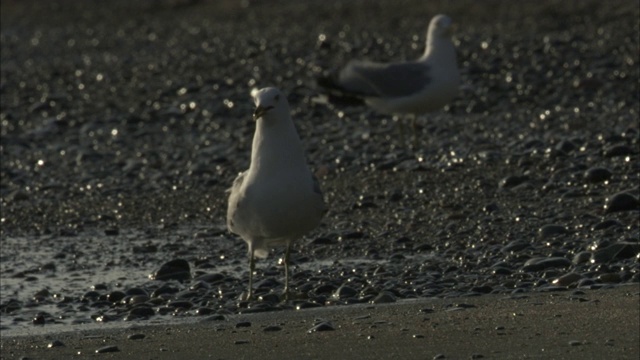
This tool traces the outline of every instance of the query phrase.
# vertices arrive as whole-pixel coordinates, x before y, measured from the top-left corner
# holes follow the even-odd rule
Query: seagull
[[[269,86],[254,93],[255,110],[253,114],[256,126],[253,142],[249,169],[239,174],[230,189],[227,213],[227,227],[233,233],[238,235],[247,243],[250,269],[248,290],[245,299],[251,299],[253,292],[253,275],[255,268],[255,258],[266,258],[271,248],[278,245],[286,245],[284,262],[285,268],[285,300],[289,295],[289,269],[290,251],[292,243],[317,227],[326,211],[326,207],[319,184],[308,167],[303,147],[291,117],[287,100],[278,89]]]
[[[330,96],[362,99],[368,106],[380,113],[392,115],[411,115],[413,120],[418,115],[439,110],[452,100],[459,93],[460,77],[454,44],[451,40],[452,19],[445,15],[436,15],[431,21],[428,27],[425,52],[418,60],[389,63],[382,63],[358,60],[352,60],[335,76],[318,78],[318,84],[328,90]]]

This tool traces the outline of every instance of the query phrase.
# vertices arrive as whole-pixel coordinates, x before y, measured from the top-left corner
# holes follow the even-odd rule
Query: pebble
[[[126,337],[130,340],[140,340],[145,338],[146,336],[145,334],[137,333],[135,334],[131,334]]]
[[[115,345],[111,345],[109,346],[105,346],[95,350],[95,353],[107,353],[118,352],[121,350]]]
[[[396,298],[392,293],[388,292],[385,291],[377,295],[376,297],[369,301],[370,303],[375,304],[391,303],[396,302]]]
[[[502,179],[499,183],[499,187],[501,188],[510,189],[508,188],[513,188],[524,183],[529,180],[529,176],[509,176],[507,177]]]
[[[308,333],[319,332],[330,331],[334,331],[335,329],[333,325],[331,323],[327,322],[320,322],[308,330],[307,331]]]
[[[620,212],[627,211],[637,210],[640,206],[640,202],[637,197],[625,192],[614,194],[614,195],[606,199],[604,207],[606,213]]]
[[[530,259],[526,261],[522,268],[522,271],[529,272],[544,270],[551,268],[563,268],[571,266],[571,262],[569,259],[562,257],[536,257]]]
[[[539,233],[541,238],[545,239],[569,233],[569,231],[564,226],[555,224],[547,224],[549,225],[545,225],[539,229]]]
[[[48,344],[47,347],[49,348],[60,347],[64,347],[65,345],[64,343],[59,340],[54,340]]]
[[[617,260],[621,260],[631,258],[637,255],[640,251],[640,243],[631,242],[627,241],[621,241],[607,246],[601,249],[596,250],[592,255],[591,262],[596,264],[605,263],[611,262]]]
[[[162,265],[159,270],[148,276],[153,280],[160,280],[164,281],[169,280],[175,280],[182,281],[191,279],[191,272],[189,263],[185,260],[181,259],[177,259],[166,262]]]
[[[575,283],[577,283],[582,277],[580,274],[573,272],[560,276],[552,281],[552,284],[560,286],[569,286]]]
[[[265,332],[270,332],[281,331],[282,329],[283,328],[277,325],[268,325],[270,326],[266,326],[263,330]]]
[[[516,28],[518,19],[505,19],[505,31],[483,52],[465,28],[456,49],[466,58],[474,59],[465,75],[474,87],[439,114],[452,119],[482,117],[483,121],[464,121],[451,128],[446,121],[418,122],[420,146],[409,150],[392,130],[391,118],[362,108],[315,104],[316,89],[305,84],[323,67],[334,66],[325,60],[347,56],[353,49],[383,56],[386,46],[367,46],[371,36],[356,28],[344,29],[344,40],[327,36],[324,55],[308,51],[308,41],[297,33],[310,30],[294,26],[278,45],[264,48],[249,35],[233,30],[244,22],[195,22],[190,31],[176,32],[170,49],[148,45],[131,60],[131,50],[148,43],[148,31],[92,26],[93,36],[110,49],[109,56],[91,56],[91,65],[80,62],[77,73],[56,69],[57,63],[74,64],[74,53],[96,53],[87,41],[76,41],[73,52],[56,51],[57,40],[74,39],[87,21],[43,33],[39,46],[29,46],[36,29],[30,22],[6,38],[13,62],[25,64],[31,57],[55,55],[56,61],[42,62],[37,67],[17,67],[1,85],[3,99],[13,106],[3,107],[2,191],[5,196],[2,248],[11,254],[1,271],[16,284],[0,294],[3,315],[11,319],[1,325],[9,328],[59,322],[120,321],[140,314],[161,322],[163,313],[217,322],[206,325],[235,324],[232,314],[360,303],[381,303],[380,293],[391,290],[389,299],[475,296],[486,293],[525,296],[530,291],[554,291],[565,287],[597,288],[638,282],[637,188],[616,193],[638,184],[637,94],[626,90],[637,78],[636,64],[614,61],[620,76],[596,74],[593,81],[580,75],[595,53],[582,50],[599,48],[618,59],[637,56],[607,22],[614,17],[622,31],[635,32],[636,19],[594,0],[595,15],[552,30],[550,41],[540,42]],[[277,249],[257,264],[255,279],[271,278],[259,285],[254,302],[236,301],[247,287],[246,245],[225,229],[225,189],[249,160],[254,121],[225,121],[249,118],[254,107],[247,95],[247,79],[276,78],[279,60],[293,65],[278,83],[289,94],[295,119],[310,161],[325,174],[320,177],[330,208],[311,246],[296,246],[292,282],[302,298],[281,305],[278,300],[284,279]],[[206,77],[197,75],[199,57],[184,59],[185,48],[217,51]],[[519,69],[518,74],[554,74],[522,88],[505,83],[505,69]],[[513,57],[516,46],[544,56],[532,66],[530,56]],[[577,128],[585,111],[608,119]],[[615,103],[597,98],[587,106],[579,102],[602,90],[610,94]],[[535,91],[540,113],[519,105]],[[581,61],[566,71],[557,70],[573,52]],[[568,258],[559,264],[528,263],[532,258]],[[165,29],[160,17],[149,17],[149,31]],[[162,266],[181,259],[182,264],[165,274]],[[99,69],[110,69],[103,82],[94,82]],[[94,9],[82,6],[75,13],[93,15]],[[155,75],[176,67],[160,82]],[[229,72],[227,64],[249,64]],[[25,91],[4,91],[19,83]],[[568,232],[549,229],[545,225],[558,225]],[[587,239],[597,240],[603,246],[591,247]],[[50,313],[32,322],[42,309]],[[265,28],[264,39],[277,30]],[[33,296],[45,286],[52,291]],[[254,57],[263,52],[269,63]],[[112,12],[101,14],[109,24]],[[64,301],[52,293],[61,289]],[[109,38],[124,30],[125,37]],[[94,282],[99,285],[83,296]]]
[[[584,174],[585,180],[592,183],[597,183],[606,181],[610,179],[613,174],[609,169],[605,168],[596,167],[592,167],[587,170]]]

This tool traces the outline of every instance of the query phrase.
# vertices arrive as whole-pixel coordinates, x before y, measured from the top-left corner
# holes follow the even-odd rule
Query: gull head
[[[433,17],[429,25],[428,32],[428,38],[438,37],[441,38],[446,38],[451,36],[452,32],[452,25],[453,23],[450,17],[441,14]]]
[[[286,99],[276,87],[268,87],[256,91],[252,91],[252,94],[256,108],[253,114],[253,119],[256,121],[272,113],[278,113],[288,108]]]

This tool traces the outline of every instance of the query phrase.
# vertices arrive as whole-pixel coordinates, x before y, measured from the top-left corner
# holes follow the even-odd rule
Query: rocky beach
[[[638,43],[640,6],[633,1],[263,1],[25,1],[1,2],[0,157],[1,234],[0,263],[0,328],[3,359],[43,359],[87,355],[102,347],[116,346],[99,357],[168,359],[175,355],[207,358],[296,357],[284,350],[300,349],[303,358],[399,358],[604,358],[636,358],[640,352],[640,159]],[[320,227],[293,246],[293,300],[283,301],[283,248],[257,263],[255,300],[240,301],[249,277],[245,242],[225,229],[227,191],[236,175],[248,167],[253,130],[251,89],[276,85],[286,94],[311,167],[319,178],[329,210]],[[404,119],[376,113],[366,107],[328,102],[315,80],[354,58],[387,61],[417,58],[422,53],[429,19],[442,12],[456,22],[455,42],[462,79],[460,94],[444,110],[419,117],[414,128],[402,127]],[[326,350],[331,341],[346,351]],[[315,326],[332,330],[307,333]],[[431,347],[414,348],[419,340]]]

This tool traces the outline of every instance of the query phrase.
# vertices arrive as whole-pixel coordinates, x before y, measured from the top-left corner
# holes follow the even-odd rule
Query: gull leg
[[[284,262],[285,270],[285,281],[284,296],[287,301],[289,298],[289,268],[290,254],[291,242],[288,242],[286,247],[285,254]]]
[[[253,287],[253,275],[255,268],[255,261],[253,244],[251,241],[249,244],[249,265],[250,269],[249,276],[249,285],[247,295],[247,299],[245,300],[250,300],[253,294],[252,285]]]

